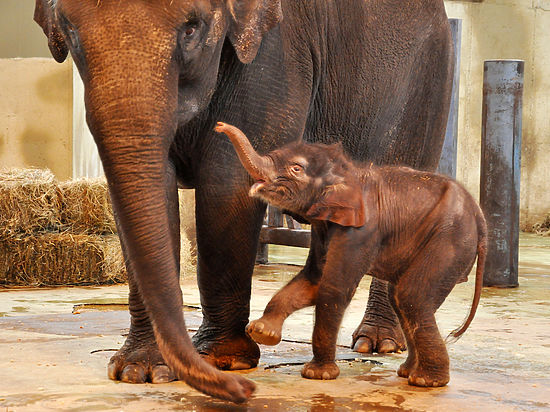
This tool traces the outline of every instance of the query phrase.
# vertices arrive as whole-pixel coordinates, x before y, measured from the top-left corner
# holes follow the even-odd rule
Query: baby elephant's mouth
[[[251,196],[257,196],[260,191],[264,188],[266,183],[265,181],[260,179],[255,184],[254,183],[250,189],[249,194]]]

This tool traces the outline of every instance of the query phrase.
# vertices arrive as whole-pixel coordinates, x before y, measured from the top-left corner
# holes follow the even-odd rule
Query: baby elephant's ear
[[[344,183],[328,187],[319,201],[312,205],[305,216],[312,219],[330,221],[338,224],[342,226],[357,227],[363,226],[365,222],[365,212],[362,191],[359,185]]]

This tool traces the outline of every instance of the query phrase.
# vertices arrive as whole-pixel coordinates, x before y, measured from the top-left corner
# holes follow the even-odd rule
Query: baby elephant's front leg
[[[301,272],[276,294],[267,305],[263,315],[260,319],[250,322],[246,328],[248,334],[256,343],[267,345],[276,345],[281,341],[282,335],[282,327],[285,319],[291,314],[297,310],[314,304],[316,298],[318,286],[310,282]]]
[[[362,275],[352,274],[348,274],[340,272],[336,279],[332,278],[328,272],[322,278],[317,296],[314,331],[313,333],[312,344],[314,357],[310,362],[306,364],[302,370],[302,377],[309,379],[320,379],[325,380],[337,378],[340,372],[338,367],[335,362],[335,357],[337,338],[340,325],[345,311],[349,304]]]

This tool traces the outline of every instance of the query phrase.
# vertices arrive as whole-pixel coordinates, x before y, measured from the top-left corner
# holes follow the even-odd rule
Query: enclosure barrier
[[[480,203],[486,217],[489,231],[488,253],[484,276],[484,286],[518,287],[519,212],[520,194],[520,171],[522,124],[522,106],[524,62],[520,60],[489,60],[484,63],[482,135],[480,195]]]
[[[256,262],[262,264],[268,263],[268,244],[273,244],[309,248],[311,239],[311,234],[310,230],[302,229],[301,225],[289,216],[284,214],[277,208],[272,206],[268,206],[267,213],[267,220],[263,226],[260,233],[258,253],[256,258]],[[283,226],[286,220],[286,227]]]
[[[437,172],[446,175],[455,179],[457,166],[457,147],[458,125],[459,91],[460,67],[461,46],[462,26],[462,19],[449,19],[454,49],[454,66],[452,88],[449,115],[447,123],[445,138]]]

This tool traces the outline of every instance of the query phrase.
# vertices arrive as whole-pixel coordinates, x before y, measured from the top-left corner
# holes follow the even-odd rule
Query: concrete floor
[[[41,411],[45,410],[90,411],[141,411],[164,410],[200,411],[232,410],[253,411],[336,411],[353,410],[370,411],[550,411],[550,239],[522,234],[520,252],[520,289],[484,289],[480,308],[470,328],[460,340],[449,347],[451,362],[451,382],[444,388],[428,389],[411,387],[394,373],[407,354],[360,356],[347,349],[351,335],[363,313],[370,279],[365,278],[346,314],[341,330],[339,351],[341,375],[336,381],[311,381],[300,378],[301,364],[311,358],[310,340],[313,322],[311,309],[298,312],[287,321],[284,332],[285,341],[275,347],[263,347],[259,368],[242,373],[257,383],[258,389],[253,399],[241,406],[212,399],[191,389],[181,382],[159,385],[134,385],[114,382],[107,379],[106,366],[110,357],[123,342],[130,321],[126,306],[127,286],[39,289],[0,290],[0,411]],[[299,267],[281,264],[255,268],[251,318],[259,317],[272,294],[298,271]],[[437,314],[441,332],[444,336],[461,323],[469,310],[473,288],[473,278],[467,283],[458,285]],[[272,247],[270,256],[275,261],[303,263],[304,251]],[[195,279],[191,276],[182,281],[186,305],[198,306],[199,300]],[[200,323],[200,310],[186,308],[186,319],[191,333]]]

